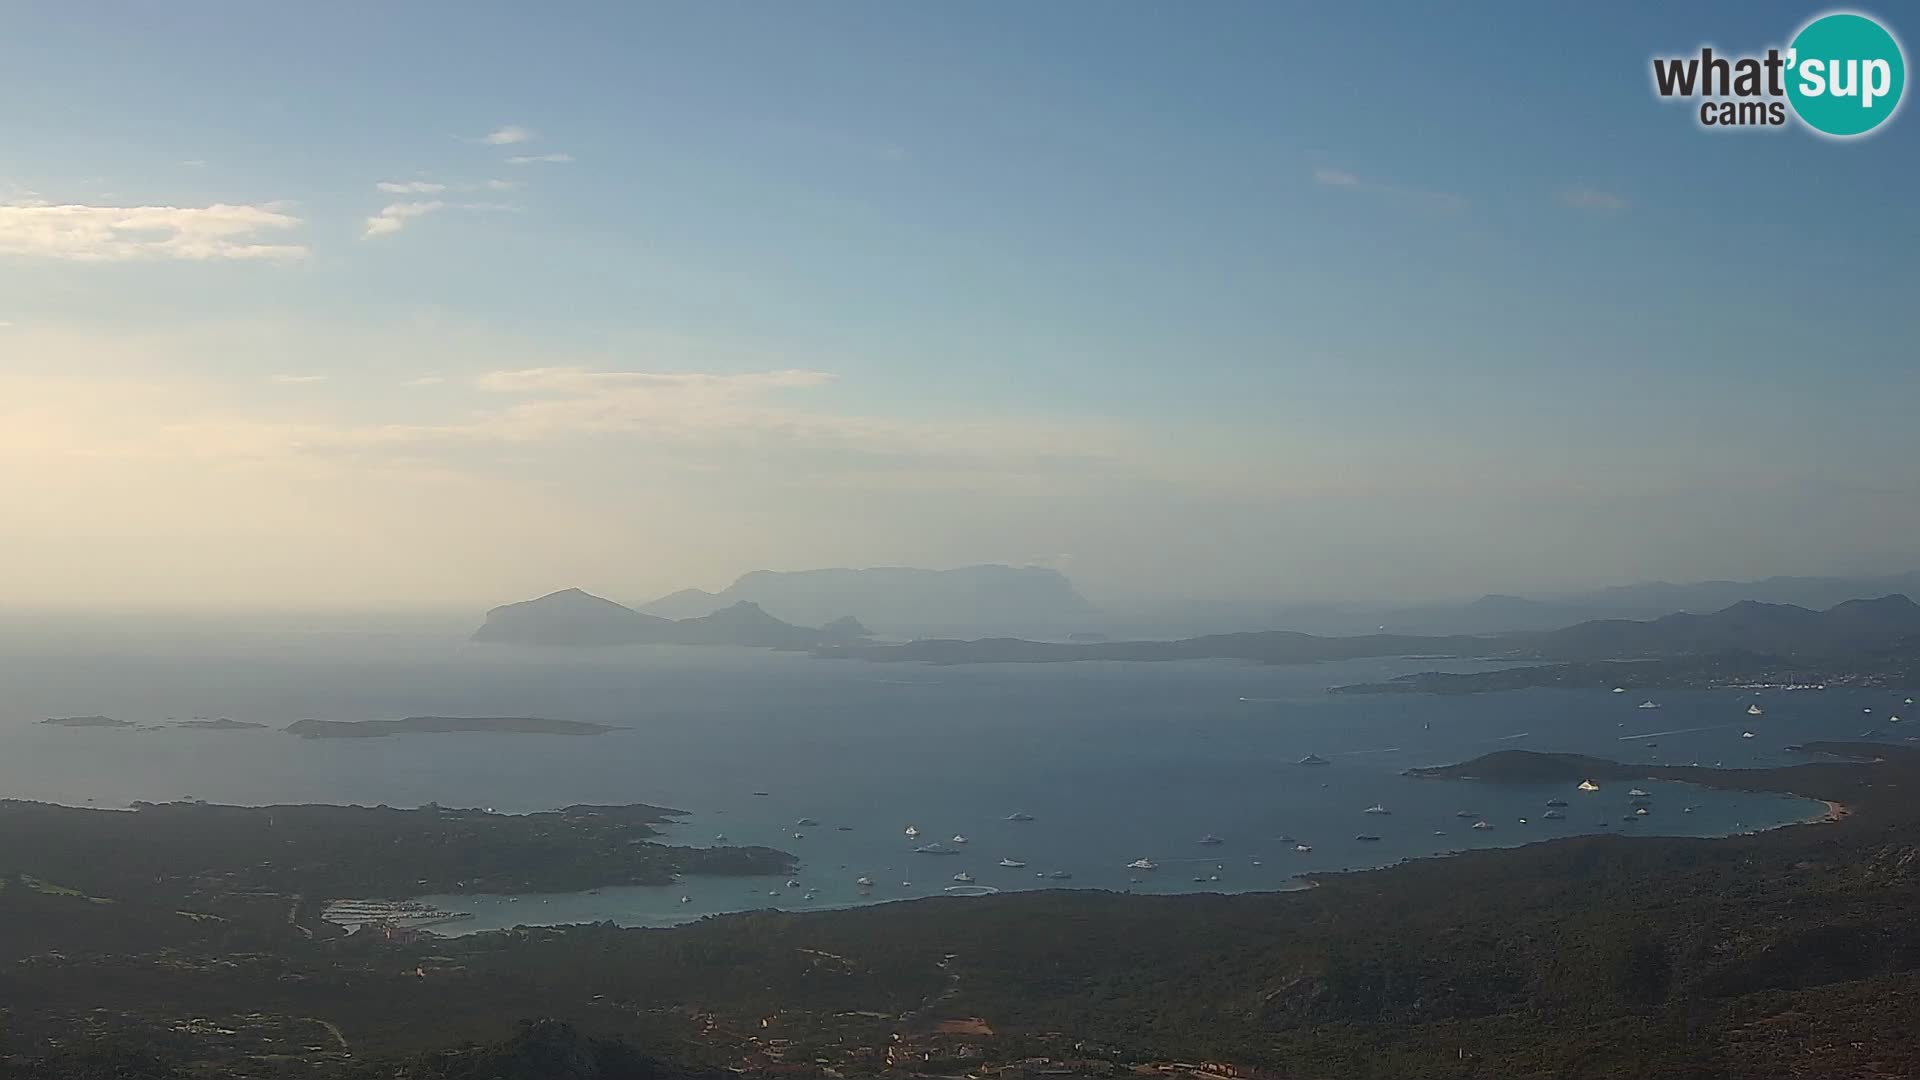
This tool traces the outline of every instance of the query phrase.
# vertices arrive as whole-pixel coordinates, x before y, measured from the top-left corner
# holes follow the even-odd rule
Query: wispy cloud
[[[441,385],[447,381],[444,376],[434,375],[423,375],[404,380],[401,385],[408,387],[425,387]]]
[[[82,261],[125,261],[146,259],[215,260],[286,260],[302,258],[310,253],[305,245],[261,242],[264,234],[298,229],[305,223],[278,204],[214,204],[207,207],[58,205],[35,202],[0,204],[0,254]]]
[[[12,321],[6,320],[0,320],[0,330],[8,329],[15,325]]]
[[[366,219],[364,237],[371,238],[389,235],[402,231],[410,221],[443,210],[447,204],[439,200],[389,204],[377,214]]]
[[[516,125],[508,125],[499,128],[485,135],[469,141],[495,146],[520,144],[532,141],[538,138],[538,133],[530,129]]]
[[[1565,205],[1579,209],[1604,212],[1618,212],[1630,208],[1630,202],[1624,197],[1614,193],[1590,187],[1578,186],[1565,189],[1559,193],[1559,201]]]
[[[1347,171],[1328,167],[1316,167],[1312,174],[1314,181],[1324,186],[1371,194],[1456,214],[1465,209],[1468,201],[1459,195],[1376,181]]]
[[[447,191],[447,185],[443,183],[424,181],[384,181],[374,184],[377,190],[391,194],[436,194]]]
[[[507,159],[508,163],[514,165],[524,165],[546,163],[562,164],[574,162],[574,158],[569,153],[561,152],[536,155],[524,155],[514,156]]]
[[[319,383],[327,381],[328,376],[321,374],[303,374],[283,373],[271,376],[270,381],[279,384],[294,385]]]

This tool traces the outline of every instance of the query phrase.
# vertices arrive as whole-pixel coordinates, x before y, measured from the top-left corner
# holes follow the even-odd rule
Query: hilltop
[[[600,646],[646,644],[732,645],[789,649],[804,649],[857,640],[867,633],[859,620],[844,616],[819,629],[794,625],[773,617],[752,602],[740,601],[701,617],[671,619],[645,614],[573,587],[530,600],[491,608],[472,641],[535,646]]]

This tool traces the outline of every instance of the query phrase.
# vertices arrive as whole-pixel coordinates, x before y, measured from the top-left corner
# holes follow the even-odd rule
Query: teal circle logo
[[[1904,87],[1905,65],[1901,47],[1891,33],[1873,19],[1854,13],[1833,13],[1818,18],[1803,27],[1789,45],[1787,95],[1796,114],[1808,126],[1825,135],[1844,138],[1867,134],[1889,119],[1898,108]]]

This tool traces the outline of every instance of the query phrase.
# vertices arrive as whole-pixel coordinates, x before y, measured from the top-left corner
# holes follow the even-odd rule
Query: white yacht
[[[1007,858],[1003,858],[998,865],[1004,868],[1023,868],[1028,865],[1026,862]]]
[[[1741,737],[1744,739],[1752,739],[1756,737],[1754,733],[1750,731],[1743,732]]]
[[[1380,804],[1376,804],[1365,809],[1363,812],[1370,815],[1388,815],[1392,812]]]
[[[1220,837],[1209,833],[1200,838],[1197,843],[1204,846],[1215,846],[1225,843]]]
[[[1656,709],[1661,708],[1659,704],[1651,700],[1645,700],[1636,707],[1642,709]]]
[[[1650,797],[1650,792],[1636,787],[1629,790],[1628,794],[1630,797],[1641,798]]]
[[[1306,843],[1299,843],[1295,845],[1294,850],[1299,853],[1310,853],[1313,849],[1311,845]]]
[[[952,837],[950,842],[957,845],[960,844],[965,844],[968,842],[968,838],[962,834],[956,834]]]
[[[952,880],[959,883],[969,884],[975,881],[974,876],[967,872],[963,871],[952,876]]]
[[[1146,858],[1141,858],[1128,864],[1126,868],[1140,870],[1153,870],[1157,868],[1157,864]]]
[[[856,885],[863,888],[870,888],[875,884],[870,877],[862,876],[856,879]]]
[[[1615,687],[1610,691],[1615,694],[1622,694],[1626,692],[1625,687]]]
[[[1492,823],[1483,820],[1475,823],[1472,827],[1475,830],[1484,831],[1494,829]]]
[[[690,896],[684,895],[680,899],[679,903],[686,904],[691,902]]]
[[[1016,811],[1008,815],[1005,820],[1015,822],[1030,822],[1035,820],[1034,816],[1025,812]]]
[[[909,839],[917,838],[921,831],[915,826],[910,824],[904,830],[904,835]]]
[[[1578,790],[1585,792],[1596,792],[1600,790],[1600,786],[1595,783],[1590,779],[1586,779],[1578,786]]]
[[[1747,712],[1750,715],[1756,716],[1763,715],[1763,710],[1759,705],[1753,704],[1748,707]]]

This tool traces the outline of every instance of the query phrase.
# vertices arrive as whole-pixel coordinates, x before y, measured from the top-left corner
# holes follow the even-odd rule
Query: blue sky
[[[1047,560],[1065,566],[1096,595],[1422,596],[1632,579],[1906,567],[1920,513],[1913,465],[1917,130],[1910,115],[1865,141],[1825,142],[1802,131],[1709,133],[1649,90],[1648,57],[1698,48],[1763,51],[1823,8],[1805,5],[1428,6],[1049,4],[324,5],[23,4],[0,45],[0,336],[0,479],[32,521],[0,528],[0,554],[43,571],[0,591],[0,604],[464,605],[575,583],[630,599],[763,566]]]

